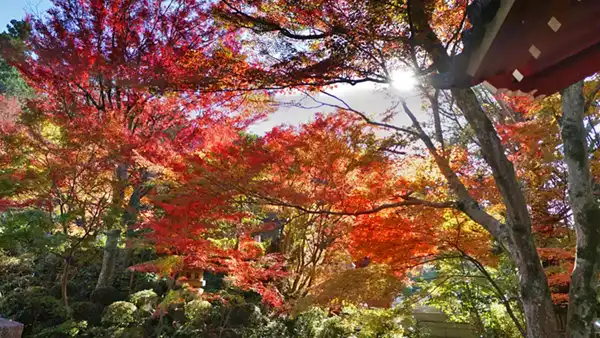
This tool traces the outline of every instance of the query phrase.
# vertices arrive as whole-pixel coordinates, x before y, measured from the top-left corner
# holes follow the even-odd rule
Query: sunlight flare
[[[394,71],[391,75],[390,82],[393,88],[400,91],[409,91],[415,88],[417,84],[417,80],[413,72],[409,70],[398,70]]]

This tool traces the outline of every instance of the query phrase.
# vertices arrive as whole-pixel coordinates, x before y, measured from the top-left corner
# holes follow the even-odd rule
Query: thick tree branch
[[[458,196],[459,209],[474,221],[486,228],[506,249],[510,251],[514,250],[514,245],[512,240],[508,235],[507,226],[489,214],[475,201],[457,175],[450,166],[447,159],[439,154],[432,140],[425,132],[405,101],[401,103],[406,114],[411,120],[415,129],[419,132],[419,137],[425,145],[434,159],[440,170],[446,179],[451,189]]]

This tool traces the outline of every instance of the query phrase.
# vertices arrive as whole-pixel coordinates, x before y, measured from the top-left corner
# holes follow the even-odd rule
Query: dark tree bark
[[[568,186],[569,202],[573,213],[574,225],[576,232],[576,253],[575,266],[572,272],[569,293],[569,302],[567,318],[567,335],[574,338],[585,337],[594,337],[596,332],[594,322],[597,317],[597,297],[600,232],[600,208],[594,198],[588,155],[587,134],[584,124],[585,102],[583,94],[583,80],[561,91],[563,114],[561,124],[561,131],[564,148],[564,158],[568,171]]]

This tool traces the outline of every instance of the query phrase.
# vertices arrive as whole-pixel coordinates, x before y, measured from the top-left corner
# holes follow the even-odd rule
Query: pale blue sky
[[[13,19],[23,19],[26,13],[34,13],[38,14],[42,13],[49,8],[50,4],[50,0],[0,0],[0,31],[4,31],[6,29],[6,25]]]

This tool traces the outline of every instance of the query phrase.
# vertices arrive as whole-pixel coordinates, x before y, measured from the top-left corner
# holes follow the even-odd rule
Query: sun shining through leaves
[[[403,69],[399,69],[392,72],[390,80],[392,87],[399,91],[403,92],[407,92],[412,90],[416,87],[418,82],[416,77],[414,73],[410,70]]]

